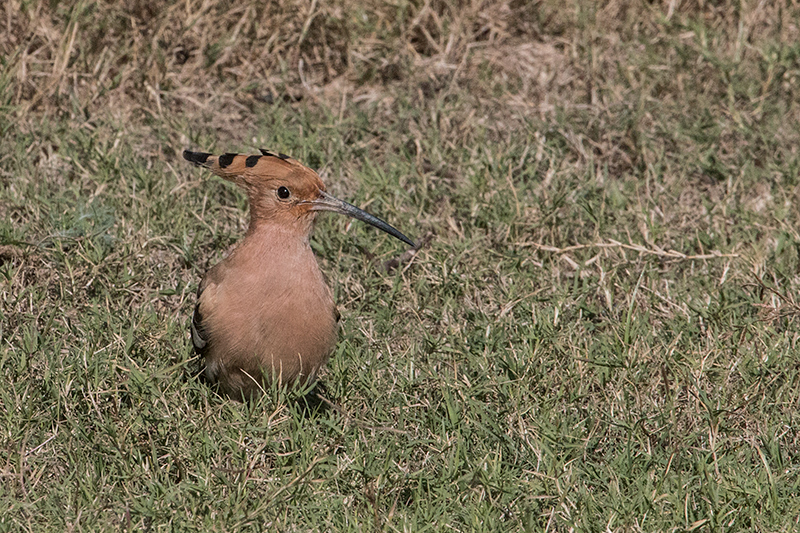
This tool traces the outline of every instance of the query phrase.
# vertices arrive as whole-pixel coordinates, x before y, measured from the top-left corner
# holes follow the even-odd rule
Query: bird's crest
[[[238,176],[249,174],[255,176],[267,176],[285,173],[297,168],[309,169],[291,157],[282,153],[275,153],[260,148],[261,155],[248,155],[232,153],[226,153],[219,156],[203,152],[184,151],[183,156],[186,160],[210,170],[221,177],[229,179]]]
[[[286,224],[300,220],[304,232],[308,233],[316,213],[320,211],[332,211],[361,220],[397,238],[413,247],[415,243],[386,222],[364,211],[325,192],[325,186],[316,172],[290,157],[280,153],[276,154],[262,149],[260,155],[247,155],[228,153],[217,156],[203,152],[184,151],[183,156],[186,160],[209,169],[216,174],[244,188],[247,192],[251,208],[250,231],[263,220],[279,220]]]

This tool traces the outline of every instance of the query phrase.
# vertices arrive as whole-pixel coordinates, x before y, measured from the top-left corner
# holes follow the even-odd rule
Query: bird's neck
[[[264,252],[273,253],[281,255],[286,254],[310,252],[309,239],[312,228],[312,222],[299,219],[288,221],[282,221],[274,219],[251,219],[248,230],[240,247],[251,249],[259,249]]]
[[[296,226],[288,225],[263,222],[251,227],[245,237],[229,256],[228,260],[229,264],[236,267],[240,273],[244,272],[253,283],[252,287],[258,287],[281,280],[285,287],[303,279],[302,275],[311,275],[315,279],[322,279],[317,261],[309,242],[309,231],[300,232]]]
[[[307,240],[313,229],[314,221],[314,216],[264,216],[255,211],[251,210],[249,225],[246,235],[285,235],[295,239],[303,240]]]

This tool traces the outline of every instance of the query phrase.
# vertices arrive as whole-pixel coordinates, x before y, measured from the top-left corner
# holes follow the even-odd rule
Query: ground
[[[794,2],[457,1],[453,0],[224,2],[220,0],[70,2],[7,0],[0,7],[0,528],[4,531],[500,531],[797,531],[800,504],[800,7]],[[201,365],[190,349],[188,327],[199,280],[242,236],[248,219],[243,193],[181,160],[186,148],[217,153],[266,149],[287,153],[318,170],[332,193],[380,216],[425,245],[413,256],[401,243],[363,224],[328,215],[319,222],[312,242],[342,311],[340,340],[316,392],[274,390],[249,405],[227,401],[197,377]]]

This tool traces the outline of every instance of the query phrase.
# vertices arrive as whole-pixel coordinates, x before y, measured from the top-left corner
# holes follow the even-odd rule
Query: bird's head
[[[251,211],[251,230],[263,221],[274,221],[280,224],[299,224],[309,229],[318,211],[336,212],[364,221],[414,247],[415,243],[388,223],[362,210],[327,193],[324,184],[316,172],[284,154],[261,150],[261,155],[248,155],[228,153],[217,156],[207,153],[186,151],[182,153],[186,160],[209,169],[219,176],[240,186],[247,192]]]

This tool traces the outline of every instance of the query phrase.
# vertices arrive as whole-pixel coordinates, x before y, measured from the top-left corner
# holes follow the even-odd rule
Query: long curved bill
[[[323,191],[320,191],[320,197],[310,202],[312,211],[328,211],[343,214],[365,222],[385,232],[415,248],[416,244],[411,240],[391,225],[381,219],[362,210]]]

